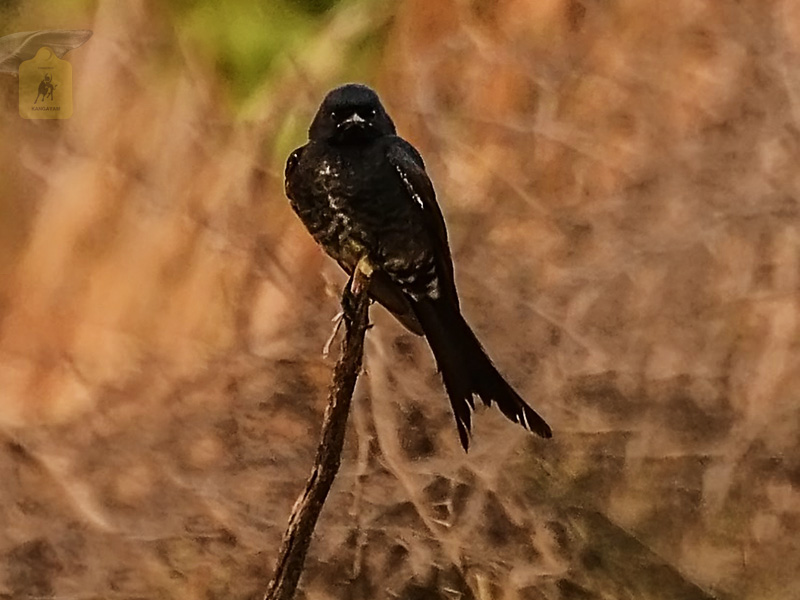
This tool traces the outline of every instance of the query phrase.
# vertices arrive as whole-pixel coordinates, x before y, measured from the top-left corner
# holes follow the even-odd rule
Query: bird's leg
[[[355,308],[355,301],[353,288],[355,277],[355,271],[350,276],[349,280],[342,290],[341,301],[342,312],[341,313],[343,318],[352,321],[351,317]]]
[[[367,257],[363,256],[358,262],[343,291],[341,300],[344,318],[353,323],[356,309],[355,295],[360,291],[358,287],[368,281],[374,270],[372,265]]]
[[[342,310],[338,312],[332,321],[334,323],[332,332],[325,344],[323,348],[323,356],[327,358],[333,343],[339,331],[344,320],[353,321],[352,316],[356,308],[355,303],[355,293],[359,284],[356,275],[358,272],[368,279],[371,275],[374,269],[365,255],[359,261],[356,267],[350,275],[348,281],[343,289],[341,299]],[[373,325],[367,324],[368,329]]]

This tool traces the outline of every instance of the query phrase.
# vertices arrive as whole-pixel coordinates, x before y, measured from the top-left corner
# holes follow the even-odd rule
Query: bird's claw
[[[358,303],[356,294],[353,290],[353,279],[351,276],[351,279],[345,287],[342,292],[341,302],[343,319],[345,320],[348,327],[354,323],[358,316]],[[372,327],[372,323],[368,321],[365,328],[368,329]],[[373,303],[371,298],[367,300],[369,304]]]
[[[323,348],[323,357],[328,358],[330,350],[343,322],[345,322],[348,328],[356,321],[358,308],[356,294],[353,290],[355,282],[355,276],[353,273],[342,291],[341,300],[342,310],[331,320],[334,324],[332,332],[325,344]],[[369,321],[366,326],[366,329],[370,329],[374,325]],[[361,262],[358,268],[362,268]],[[369,303],[373,302],[370,298]]]
[[[334,323],[332,331],[323,348],[322,353],[324,358],[327,358],[329,356],[331,347],[341,327],[341,325],[344,319],[344,312],[340,311],[335,315],[331,321]]]
[[[351,288],[352,282],[352,277],[351,279],[342,291],[341,301],[342,311],[342,317],[347,320],[348,327],[356,320],[357,306],[357,300]]]

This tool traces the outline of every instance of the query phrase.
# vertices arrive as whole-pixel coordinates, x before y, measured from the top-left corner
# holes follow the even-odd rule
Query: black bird
[[[309,142],[289,155],[285,173],[285,189],[292,206],[315,240],[351,275],[361,257],[366,257],[374,269],[368,292],[414,334],[426,336],[450,398],[462,446],[467,450],[475,394],[488,406],[494,401],[506,417],[543,437],[551,437],[551,428],[499,374],[460,312],[445,223],[419,152],[398,135],[376,92],[362,84],[347,84],[328,92],[309,128]]]

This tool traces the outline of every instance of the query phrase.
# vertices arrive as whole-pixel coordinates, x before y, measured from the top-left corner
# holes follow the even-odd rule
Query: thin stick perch
[[[361,368],[365,332],[368,326],[368,314],[369,300],[367,289],[372,269],[366,260],[362,259],[355,270],[350,287],[345,289],[343,303],[346,330],[340,354],[334,370],[322,427],[322,434],[312,471],[305,488],[293,507],[282,542],[275,572],[263,600],[290,600],[294,597],[315,526],[339,467],[346,429],[346,424],[356,381]]]

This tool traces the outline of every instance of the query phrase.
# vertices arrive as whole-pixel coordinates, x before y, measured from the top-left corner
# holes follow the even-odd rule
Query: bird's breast
[[[293,207],[315,239],[333,258],[343,264],[354,266],[362,255],[380,256],[397,253],[409,258],[417,259],[425,234],[420,208],[408,195],[394,168],[388,162],[382,149],[375,147],[372,151],[348,152],[336,152],[328,148],[323,151],[308,153],[301,161],[292,183]]]

